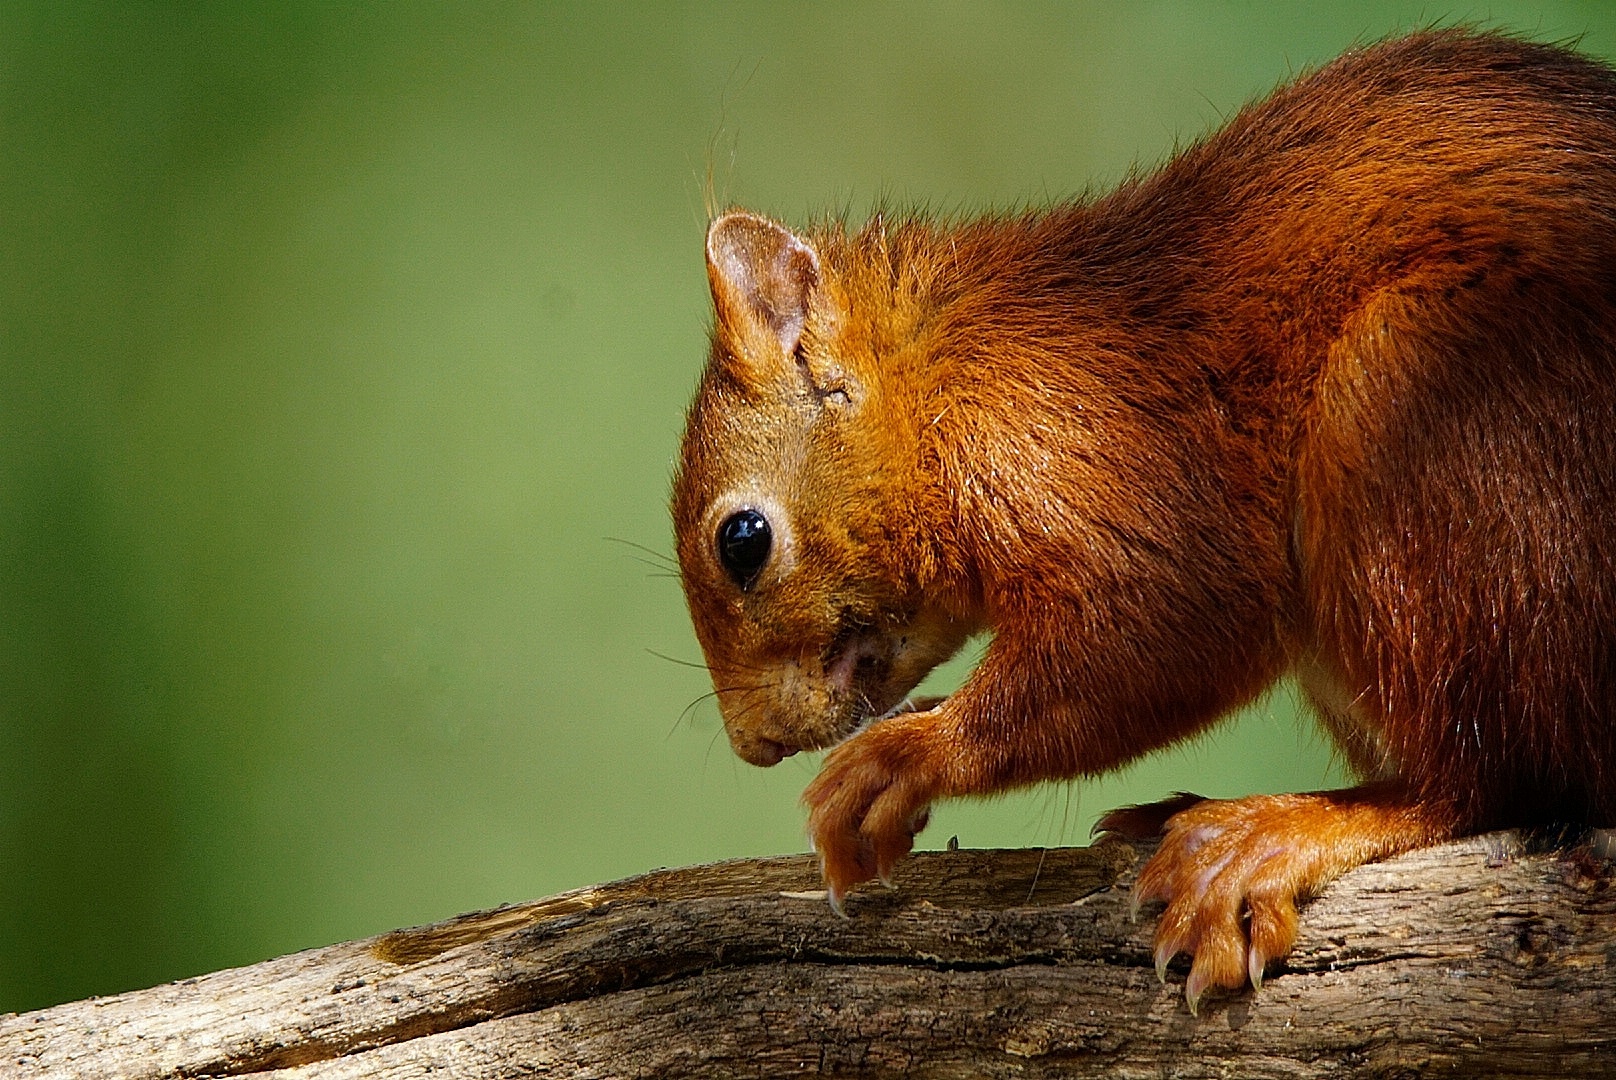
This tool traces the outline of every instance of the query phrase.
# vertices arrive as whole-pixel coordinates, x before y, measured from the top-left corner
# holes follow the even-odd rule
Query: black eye
[[[744,509],[726,518],[718,530],[718,547],[720,560],[728,573],[742,589],[747,588],[766,562],[771,548],[772,530],[766,518],[756,510]]]

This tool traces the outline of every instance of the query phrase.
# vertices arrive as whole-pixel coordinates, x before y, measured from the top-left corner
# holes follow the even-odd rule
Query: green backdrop
[[[1602,4],[884,4],[781,5],[74,3],[0,3],[0,1011],[107,993],[671,864],[803,849],[798,797],[813,760],[756,771],[729,755],[700,672],[652,655],[697,660],[677,585],[613,539],[670,550],[665,499],[683,408],[703,358],[707,315],[701,255],[706,193],[794,220],[829,206],[860,212],[878,198],[951,210],[1044,200],[1155,162],[1297,68],[1428,18],[1477,19],[1616,56],[1616,15]],[[1101,809],[1185,787],[1219,795],[1333,781],[1329,753],[1282,694],[1200,744],[1153,758],[1122,778],[940,809],[923,843],[977,846],[1080,842]]]

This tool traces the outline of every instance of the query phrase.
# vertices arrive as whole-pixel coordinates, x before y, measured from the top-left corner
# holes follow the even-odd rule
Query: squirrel
[[[1362,783],[1343,790],[1211,800],[1187,796],[1107,814],[1096,830],[1163,838],[1138,878],[1136,901],[1165,902],[1154,942],[1159,974],[1178,953],[1192,954],[1184,991],[1192,1012],[1207,989],[1252,986],[1295,944],[1298,902],[1356,864],[1491,828],[1553,822],[1616,825],[1616,74],[1568,49],[1458,28],[1429,30],[1351,51],[1246,107],[1222,128],[1104,195],[970,219],[877,213],[857,229],[832,219],[800,232],[740,209],[711,221],[705,252],[716,322],[674,475],[672,508],[683,587],[733,750],[755,765],[830,748],[803,799],[833,906],[857,883],[888,878],[936,801],[1099,773],[1201,731],[1290,675]],[[992,639],[964,685],[940,702],[906,699],[925,674],[980,631]]]

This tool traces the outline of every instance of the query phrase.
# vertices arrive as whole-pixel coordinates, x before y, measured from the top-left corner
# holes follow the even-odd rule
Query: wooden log
[[[852,1076],[1037,1077],[1616,1076],[1616,892],[1611,864],[1587,847],[1528,853],[1513,833],[1439,846],[1351,872],[1305,909],[1299,946],[1261,990],[1208,996],[1197,1018],[1182,1003],[1182,961],[1161,985],[1152,969],[1150,914],[1130,920],[1128,889],[1142,851],[1114,839],[1081,849],[921,853],[904,863],[894,888],[855,892],[844,920],[830,912],[808,856],[725,863],[666,871],[135,992],[0,1018],[0,1076],[57,1080],[218,1076],[291,1078]]]

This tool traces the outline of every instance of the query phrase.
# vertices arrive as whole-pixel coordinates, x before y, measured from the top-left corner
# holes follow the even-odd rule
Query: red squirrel
[[[967,220],[879,214],[856,230],[833,221],[802,231],[738,210],[711,222],[705,256],[716,316],[709,361],[690,410],[671,504],[684,589],[734,751],[761,766],[802,750],[831,748],[803,800],[833,903],[859,882],[888,876],[937,800],[1098,773],[1199,732],[1291,675],[1363,783],[1345,790],[1200,801],[1190,797],[1109,814],[1101,828],[1163,837],[1139,879],[1138,898],[1166,902],[1156,935],[1157,966],[1190,952],[1186,992],[1192,1010],[1206,989],[1254,984],[1295,942],[1298,901],[1353,865],[1479,830],[1552,821],[1616,825],[1616,74],[1563,48],[1450,28],[1357,49],[1279,89],[1161,167],[1101,197]],[[925,673],[982,630],[992,641],[968,681],[940,703],[906,701]]]

